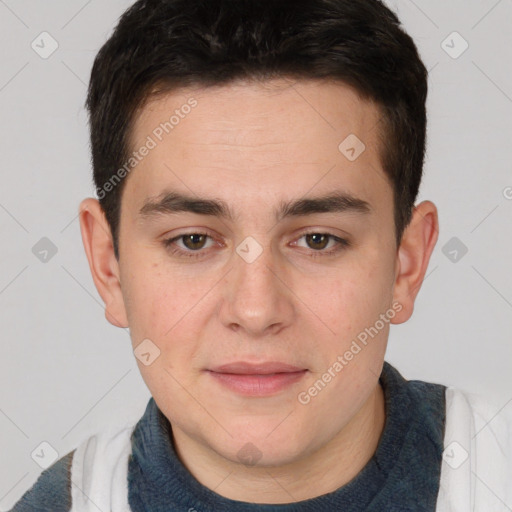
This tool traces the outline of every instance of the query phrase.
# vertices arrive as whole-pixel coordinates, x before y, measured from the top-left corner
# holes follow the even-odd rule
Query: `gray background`
[[[0,128],[1,152],[0,227],[3,239],[0,278],[0,322],[2,341],[0,404],[0,510],[7,510],[34,483],[46,463],[71,451],[86,437],[111,424],[141,417],[150,395],[138,371],[127,330],[115,328],[106,321],[101,298],[93,285],[80,235],[77,206],[84,197],[93,196],[86,115],[83,107],[90,70],[95,54],[107,38],[123,11],[133,2],[126,0],[0,0],[0,42],[3,48],[0,70]],[[500,407],[512,407],[512,344],[509,339],[512,325],[512,248],[510,223],[512,215],[512,0],[389,1],[416,42],[430,74],[428,155],[419,201],[430,198],[440,208],[440,236],[410,322],[392,327],[387,358],[407,378],[447,384],[490,397]],[[58,250],[43,263],[32,250],[46,236]],[[60,47],[45,60],[31,47],[33,40],[39,52],[52,49],[46,31]],[[458,262],[451,261],[453,237],[469,249],[466,255],[458,249]],[[457,31],[470,47],[456,58],[464,42],[452,32]]]

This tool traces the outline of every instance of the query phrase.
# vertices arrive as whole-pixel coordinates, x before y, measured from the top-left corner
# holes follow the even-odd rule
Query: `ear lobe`
[[[105,314],[106,319],[113,325],[119,327],[128,327],[128,323],[121,286],[119,265],[114,253],[111,231],[100,203],[95,198],[87,198],[80,203],[79,216],[82,239],[92,277],[98,292],[106,305]]]
[[[408,320],[413,312],[415,299],[422,285],[432,252],[437,242],[439,231],[437,208],[431,201],[424,201],[415,207],[411,221],[404,233],[397,255],[397,270],[393,296],[393,300],[398,302],[402,305],[402,309],[391,322],[398,325]]]

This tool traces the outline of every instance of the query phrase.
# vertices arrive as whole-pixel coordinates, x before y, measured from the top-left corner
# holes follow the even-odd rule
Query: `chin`
[[[242,434],[238,436],[233,432],[233,438],[229,438],[227,446],[218,446],[218,453],[235,463],[241,463],[248,466],[263,467],[267,467],[282,466],[294,462],[297,458],[302,456],[302,451],[306,448],[302,442],[300,446],[293,440],[295,436],[290,433],[284,432],[278,436],[275,431],[276,425],[275,423],[272,428],[259,430],[252,435],[245,430]]]
[[[296,459],[301,455],[294,450],[273,448],[268,446],[263,446],[251,442],[247,442],[235,453],[229,453],[229,458],[232,462],[250,467],[280,467],[294,463]]]

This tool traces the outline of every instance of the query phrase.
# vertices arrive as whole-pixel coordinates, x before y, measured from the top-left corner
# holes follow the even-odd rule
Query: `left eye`
[[[332,235],[324,233],[309,233],[311,234],[306,234],[302,236],[299,240],[305,238],[307,244],[309,248],[316,250],[321,250],[325,249],[329,242],[330,241],[335,241],[336,237]]]

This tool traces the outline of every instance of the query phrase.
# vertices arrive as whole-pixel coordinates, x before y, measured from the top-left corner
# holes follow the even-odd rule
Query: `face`
[[[397,323],[397,275],[400,267],[395,240],[392,188],[382,169],[379,157],[379,112],[373,104],[362,101],[352,89],[343,85],[309,81],[294,83],[278,80],[261,85],[240,83],[216,88],[176,91],[149,102],[137,118],[132,137],[132,148],[150,147],[130,173],[123,193],[120,229],[119,293],[110,295],[107,318],[129,326],[134,351],[147,354],[136,362],[154,399],[177,432],[226,459],[237,463],[248,449],[261,464],[285,465],[326,445],[355,418],[375,392],[383,363],[390,323]],[[217,367],[240,362],[258,365],[274,361],[296,367],[298,371],[285,373],[273,367],[251,369],[260,376],[232,375],[250,372],[240,368],[223,373]],[[279,372],[271,378],[260,374]]]

